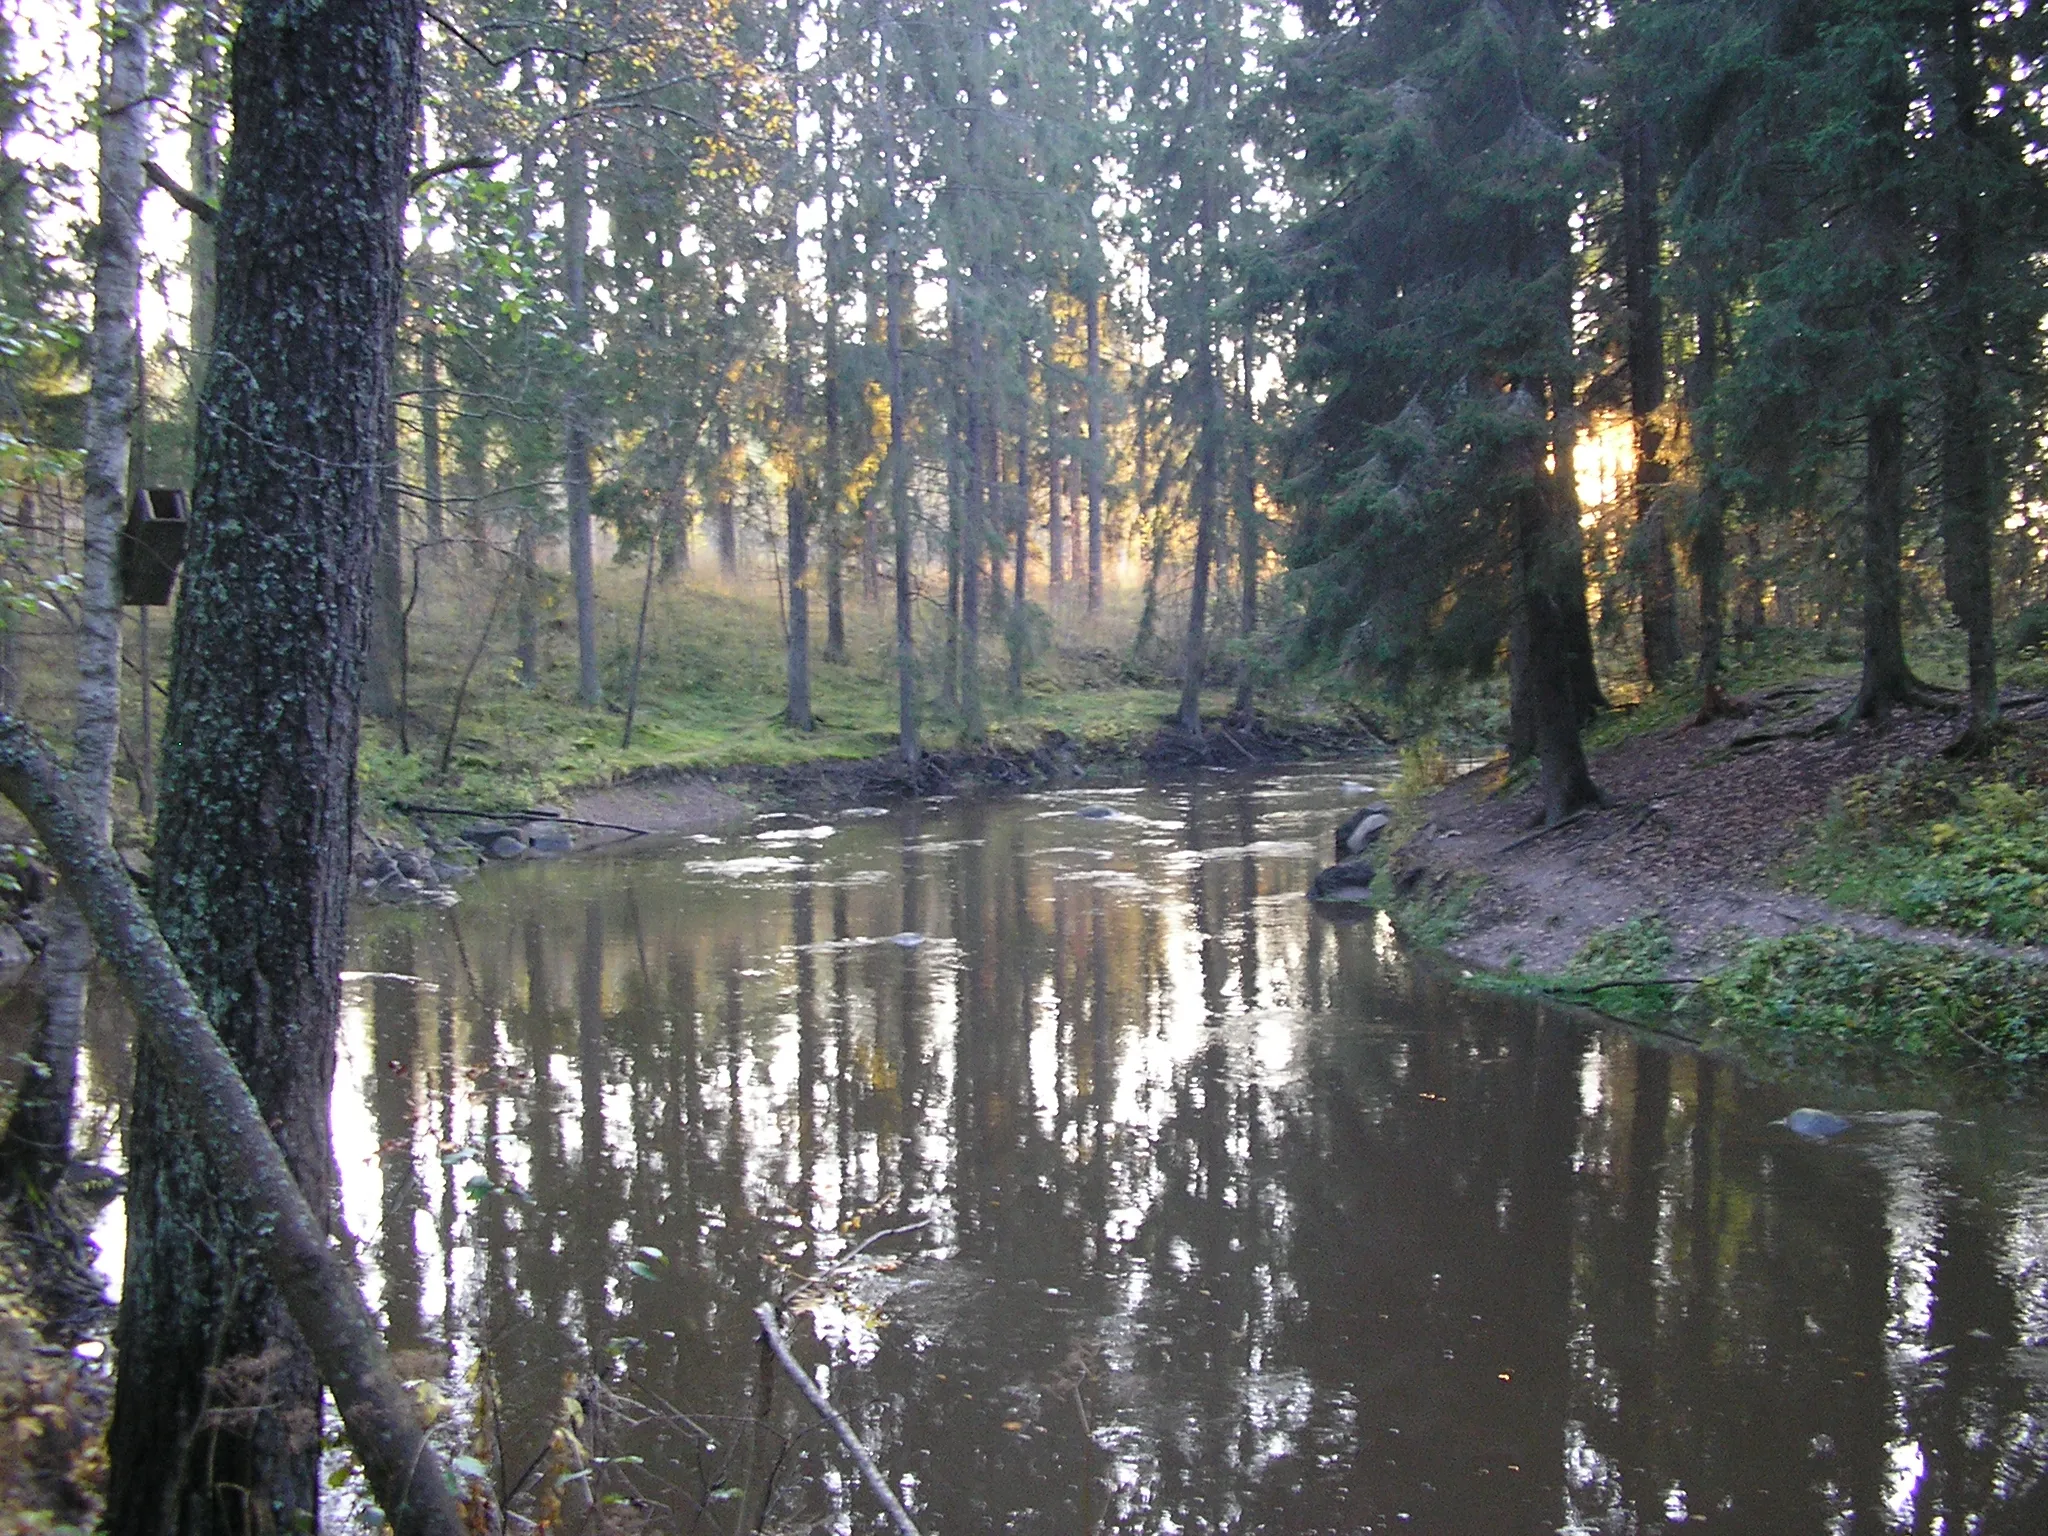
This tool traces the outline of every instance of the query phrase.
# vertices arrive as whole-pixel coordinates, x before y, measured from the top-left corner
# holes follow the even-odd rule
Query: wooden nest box
[[[186,492],[177,488],[148,488],[135,493],[120,541],[118,566],[123,605],[135,606],[165,606],[169,600],[171,588],[185,551],[188,525]]]

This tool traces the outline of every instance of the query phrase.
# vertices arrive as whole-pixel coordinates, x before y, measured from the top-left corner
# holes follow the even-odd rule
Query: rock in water
[[[1371,900],[1370,888],[1375,874],[1373,865],[1365,859],[1350,859],[1325,868],[1314,878],[1309,889],[1309,896],[1312,901],[1364,903]]]
[[[508,824],[500,822],[481,822],[470,824],[459,833],[461,839],[479,848],[487,850],[500,838],[518,836],[518,829]]]
[[[526,829],[530,849],[537,853],[561,853],[571,851],[575,846],[575,838],[573,829],[554,823],[529,824]]]
[[[1389,809],[1382,803],[1376,802],[1363,807],[1340,823],[1335,833],[1335,856],[1340,860],[1362,853],[1375,841],[1391,823]]]
[[[515,859],[523,856],[527,851],[526,844],[518,837],[509,832],[495,839],[488,845],[487,852],[493,859]]]
[[[1078,810],[1075,814],[1081,818],[1095,820],[1110,819],[1116,814],[1111,807],[1098,805],[1091,805]]]
[[[1809,1140],[1824,1141],[1848,1131],[1852,1123],[1844,1117],[1824,1110],[1809,1108],[1799,1108],[1787,1115],[1781,1123],[1794,1134]]]

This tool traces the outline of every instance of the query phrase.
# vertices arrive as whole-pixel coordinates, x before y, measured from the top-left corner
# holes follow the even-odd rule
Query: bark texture
[[[235,140],[221,199],[217,347],[201,415],[192,537],[176,624],[153,886],[158,920],[320,1225],[331,1219],[333,1175],[328,1116],[339,1000],[362,683],[383,434],[400,297],[401,234],[419,70],[419,0],[360,0],[346,7],[260,0],[245,6],[233,53]],[[319,1378],[297,1310],[255,1255],[275,1239],[254,1205],[200,1153],[212,1129],[181,1084],[188,1065],[152,1036],[139,1046],[129,1135],[128,1256],[116,1345],[121,1363],[110,1442],[109,1528],[129,1533],[291,1530],[318,1518]]]
[[[592,709],[603,703],[597,649],[591,505],[592,477],[586,382],[579,373],[564,396],[565,495],[571,570],[575,594],[578,648],[578,700]],[[580,114],[571,119],[565,148],[564,223],[566,297],[571,340],[580,367],[590,348],[586,263],[590,218],[587,153]],[[581,101],[580,74],[571,92],[573,100]]]

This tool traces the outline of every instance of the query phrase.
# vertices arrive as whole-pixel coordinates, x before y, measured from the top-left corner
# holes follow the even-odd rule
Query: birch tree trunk
[[[98,837],[111,838],[113,777],[119,736],[121,617],[117,557],[139,392],[137,319],[141,281],[141,208],[147,152],[152,13],[146,0],[120,0],[106,11],[99,121],[99,225],[95,252],[91,376],[84,431],[83,563],[72,771],[78,797]],[[53,905],[45,955],[45,1004],[24,1080],[0,1146],[0,1188],[26,1200],[24,1210],[40,1209],[70,1160],[76,1071],[93,949],[82,916],[67,895]]]
[[[597,651],[591,509],[591,467],[585,378],[581,374],[588,361],[590,334],[586,270],[590,217],[587,151],[580,108],[583,82],[579,65],[574,71],[569,96],[571,114],[566,136],[563,197],[566,295],[571,344],[576,354],[577,372],[564,396],[565,486],[570,564],[575,594],[578,650],[578,699],[585,707],[598,708],[603,701]]]

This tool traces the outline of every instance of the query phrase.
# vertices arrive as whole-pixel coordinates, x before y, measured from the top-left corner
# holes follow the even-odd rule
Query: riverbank
[[[1761,689],[1736,717],[1666,724],[1625,736],[1592,760],[1609,806],[1543,830],[1534,780],[1488,766],[1407,805],[1402,841],[1385,874],[1394,914],[1405,931],[1502,984],[1552,992],[1631,1017],[1676,1020],[1689,1030],[1730,1032],[1773,1052],[1876,1058],[1895,1055],[2028,1070],[2048,1062],[2048,873],[2039,818],[2048,777],[2048,728],[2040,702],[2014,709],[2009,742],[1989,759],[1957,764],[1940,755],[1956,729],[1952,715],[1922,710],[1897,716],[1887,731],[1822,729],[1853,697],[1854,679],[1818,678]]]

